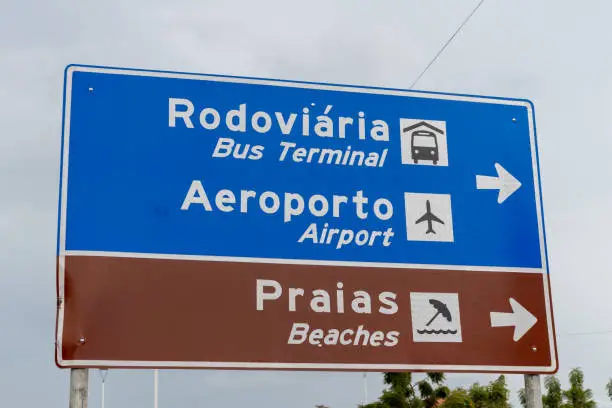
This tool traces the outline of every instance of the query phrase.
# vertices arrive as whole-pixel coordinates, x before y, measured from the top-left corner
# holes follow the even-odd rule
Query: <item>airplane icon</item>
[[[426,200],[426,213],[418,219],[414,224],[418,224],[424,221],[427,221],[428,225],[428,230],[427,228],[426,234],[430,234],[431,233],[436,234],[436,233],[433,228],[433,222],[438,222],[436,223],[445,224],[442,220],[432,213],[431,209],[431,205],[429,200]]]

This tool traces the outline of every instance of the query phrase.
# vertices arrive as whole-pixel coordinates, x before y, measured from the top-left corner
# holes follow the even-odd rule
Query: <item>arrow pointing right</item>
[[[491,324],[492,327],[503,327],[514,326],[514,331],[513,340],[516,342],[520,340],[535,324],[538,319],[513,298],[509,298],[509,300],[513,313],[490,312]]]
[[[495,163],[495,167],[498,175],[498,177],[477,175],[476,178],[477,189],[490,189],[499,190],[498,197],[498,203],[501,204],[521,186],[520,182],[498,163]]]

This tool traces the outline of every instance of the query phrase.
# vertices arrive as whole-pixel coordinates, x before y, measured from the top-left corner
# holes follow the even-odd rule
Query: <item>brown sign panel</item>
[[[543,367],[552,371],[556,367],[549,306],[544,299],[548,283],[546,276],[538,273],[528,273],[301,265],[269,263],[215,262],[169,259],[141,259],[117,257],[69,256],[66,260],[66,288],[61,357],[69,366],[244,368],[367,370],[412,370],[435,369],[449,371],[541,372]],[[523,310],[513,309],[510,299],[518,303]]]

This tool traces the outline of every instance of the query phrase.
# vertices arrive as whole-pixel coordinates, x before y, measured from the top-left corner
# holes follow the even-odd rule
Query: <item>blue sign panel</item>
[[[66,70],[66,109],[71,110],[64,125],[64,139],[60,251],[108,252],[400,264],[545,269],[545,250],[532,105],[529,101],[256,79],[72,66]]]

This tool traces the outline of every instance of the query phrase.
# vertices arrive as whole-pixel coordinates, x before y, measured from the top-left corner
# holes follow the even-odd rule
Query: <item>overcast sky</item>
[[[56,208],[60,150],[63,68],[70,63],[102,65],[407,88],[464,17],[472,10],[478,0],[293,1],[119,0],[92,1],[0,0],[0,278],[0,322],[0,407],[67,407],[68,373],[54,366]],[[544,203],[562,381],[572,367],[581,366],[601,406],[612,406],[605,395],[604,385],[612,373],[612,320],[610,249],[612,125],[602,119],[612,117],[612,54],[609,50],[612,3],[608,0],[488,0],[416,88],[425,90],[528,98],[535,102],[540,146]],[[324,402],[334,408],[353,407],[363,399],[363,381],[360,373],[299,373],[199,371],[162,371],[161,376],[160,407],[253,406],[301,408]],[[107,380],[107,407],[152,407],[152,371],[111,371]],[[90,407],[99,407],[99,373],[92,370]],[[381,392],[381,375],[369,374],[367,383],[370,400]],[[491,376],[451,375],[453,385],[489,380]],[[510,376],[513,390],[521,385],[523,376]],[[572,335],[572,333],[608,331],[598,335]]]

